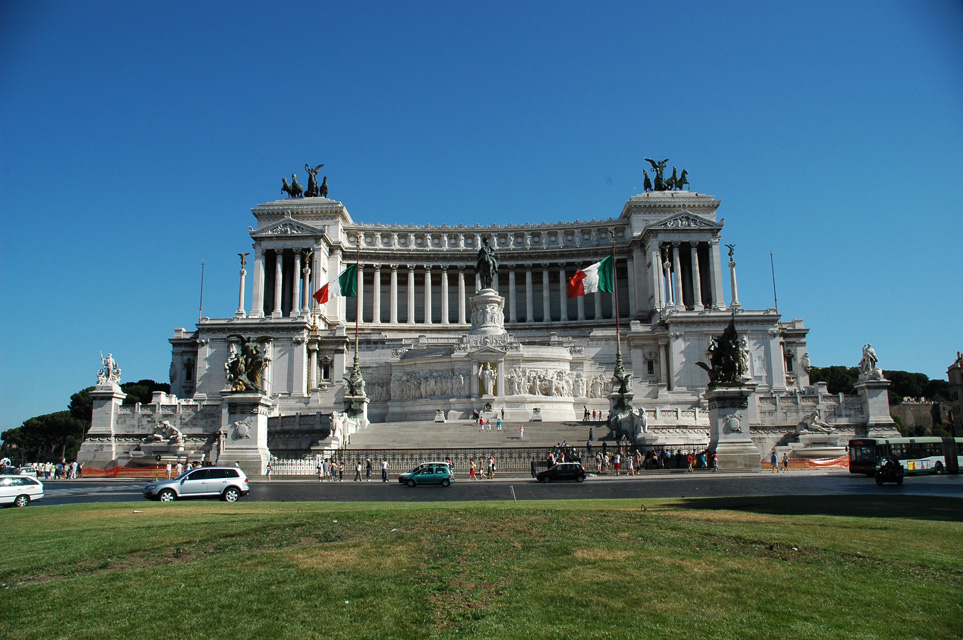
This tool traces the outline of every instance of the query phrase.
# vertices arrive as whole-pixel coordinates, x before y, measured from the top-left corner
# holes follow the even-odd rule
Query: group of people
[[[789,472],[789,459],[787,453],[784,452],[780,464],[780,460],[774,448],[770,455],[770,459],[771,469],[774,474],[780,471]]]
[[[697,469],[717,469],[717,456],[714,452],[704,451],[687,451],[677,450],[673,453],[670,449],[643,451],[637,449],[633,451],[629,450],[625,447],[621,447],[609,453],[604,449],[598,452],[595,457],[596,469],[598,473],[605,473],[610,469],[617,475],[636,476],[643,470],[672,469],[684,469],[688,472],[692,472]]]
[[[167,462],[166,464],[165,471],[167,479],[175,478],[179,476],[183,473],[202,466],[200,461],[189,462],[183,463],[178,461],[174,464]]]
[[[479,478],[492,479],[495,477],[496,467],[496,462],[493,455],[489,455],[487,460],[480,458],[477,462],[473,456],[469,460],[469,469],[468,480],[478,480]],[[450,459],[446,459],[454,474],[454,469],[450,463]]]
[[[325,458],[317,464],[317,474],[320,482],[333,481],[343,482],[344,474],[346,466],[344,460],[336,461],[329,458]],[[353,481],[370,481],[372,477],[373,467],[373,462],[369,457],[364,460],[358,459],[354,466],[355,475]],[[388,474],[389,464],[386,458],[381,461],[381,478],[382,482],[388,482]]]
[[[493,424],[491,418],[478,417],[478,426],[479,432],[492,431]],[[496,431],[501,432],[503,429],[503,420],[501,417],[497,417],[494,424]],[[519,439],[524,439],[524,425],[519,425]]]
[[[32,468],[36,471],[38,479],[72,480],[81,478],[83,474],[83,463],[78,463],[77,461],[69,462],[62,460],[56,464],[51,462],[26,464],[22,466]],[[10,472],[15,469],[8,458],[4,458],[0,467],[0,474],[4,474]]]

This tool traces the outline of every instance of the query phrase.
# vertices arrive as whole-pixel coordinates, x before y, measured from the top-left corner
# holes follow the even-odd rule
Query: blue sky
[[[664,2],[553,2],[280,2],[0,2],[0,295],[0,386],[0,432],[31,416],[66,408],[70,393],[95,383],[100,351],[114,353],[126,381],[167,378],[173,329],[193,326],[198,316],[201,260],[206,261],[204,315],[227,318],[237,309],[237,253],[250,248],[251,207],[280,198],[280,178],[324,162],[331,192],[358,221],[415,224],[533,223],[616,217],[628,197],[640,192],[644,157],[659,157],[688,170],[692,190],[720,198],[724,242],[736,244],[740,300],[748,308],[772,307],[771,251],[774,259],[779,308],[785,319],[804,318],[813,365],[856,365],[864,342],[873,342],[883,368],[919,371],[940,379],[962,348],[960,261],[963,165],[963,3],[950,1]]]

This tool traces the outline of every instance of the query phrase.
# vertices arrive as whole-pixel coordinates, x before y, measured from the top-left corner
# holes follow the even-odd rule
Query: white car
[[[43,484],[37,479],[21,475],[2,475],[0,479],[0,505],[19,507],[27,506],[32,501],[41,500],[44,496]]]

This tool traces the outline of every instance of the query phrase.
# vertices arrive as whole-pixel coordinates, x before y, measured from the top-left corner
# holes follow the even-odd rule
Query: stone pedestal
[[[345,412],[348,417],[357,421],[362,429],[369,424],[367,411],[368,409],[369,398],[364,395],[344,395]]]
[[[761,451],[752,441],[750,436],[748,402],[755,389],[754,383],[735,387],[712,387],[704,394],[709,406],[710,440],[709,449],[715,451],[718,457],[718,470],[725,471],[759,472],[761,468]]]
[[[267,419],[271,404],[266,397],[258,393],[233,393],[226,396],[222,406],[222,426],[217,458],[217,464],[228,467],[238,461],[242,470],[249,476],[262,476],[270,455],[267,444]]]
[[[895,422],[890,414],[890,408],[888,398],[888,389],[890,385],[890,381],[884,379],[878,380],[859,380],[854,386],[862,401],[867,413],[866,436],[871,435],[874,428],[894,428]]]
[[[493,289],[483,289],[471,298],[471,324],[470,335],[498,335],[505,334],[504,323],[504,299]]]
[[[78,454],[78,462],[82,462],[88,466],[100,468],[111,466],[118,458],[115,438],[117,418],[122,403],[126,396],[118,384],[111,382],[104,384],[98,384],[90,394],[93,408],[91,426],[86,435]]]

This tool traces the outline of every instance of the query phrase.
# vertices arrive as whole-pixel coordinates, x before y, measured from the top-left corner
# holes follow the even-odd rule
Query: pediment
[[[648,229],[653,230],[660,230],[675,231],[688,229],[699,230],[721,230],[723,226],[722,222],[717,222],[692,213],[688,211],[684,211],[680,213],[663,219],[649,226]]]
[[[253,238],[279,237],[288,236],[320,236],[325,234],[325,227],[317,227],[295,220],[287,213],[284,218],[259,229],[255,230],[250,227],[250,233]]]

